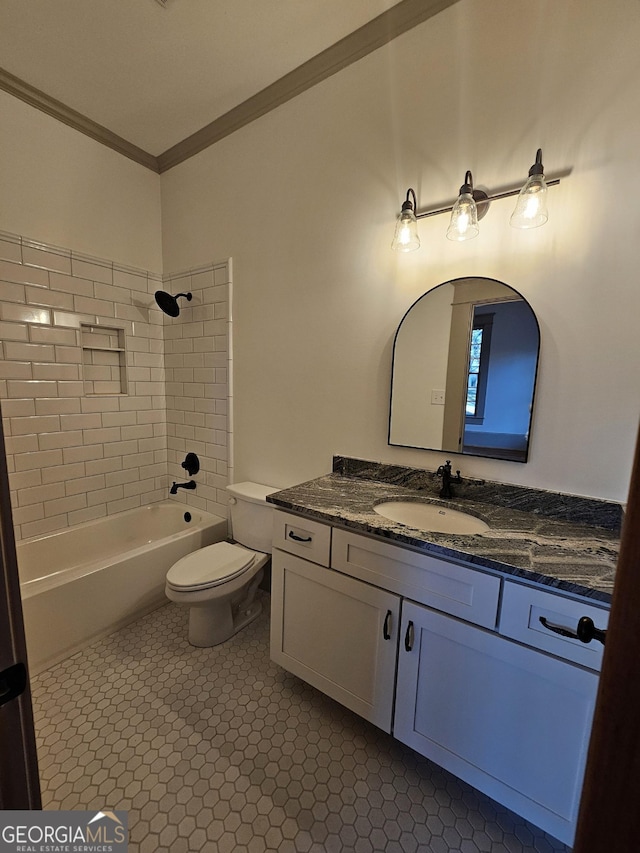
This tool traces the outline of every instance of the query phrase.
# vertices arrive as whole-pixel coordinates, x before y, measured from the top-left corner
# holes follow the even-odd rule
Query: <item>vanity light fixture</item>
[[[397,222],[392,248],[398,251],[408,252],[420,248],[420,241],[417,231],[417,220],[445,213],[451,213],[451,218],[446,237],[459,242],[474,238],[479,233],[478,222],[487,212],[491,201],[511,197],[518,196],[516,207],[510,221],[513,228],[530,229],[542,225],[547,221],[546,194],[547,187],[554,186],[560,183],[560,178],[546,180],[542,163],[542,150],[538,149],[535,162],[530,168],[528,178],[523,186],[492,194],[474,188],[472,173],[467,171],[457,200],[450,205],[429,210],[417,212],[416,192],[410,187]]]

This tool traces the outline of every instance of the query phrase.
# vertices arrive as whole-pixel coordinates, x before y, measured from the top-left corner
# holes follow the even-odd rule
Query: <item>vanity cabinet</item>
[[[397,645],[400,611],[400,597],[293,555],[273,548],[272,567],[271,655],[275,662],[387,732],[391,733]]]
[[[271,659],[422,754],[569,845],[573,841],[596,694],[602,647],[599,643],[584,644],[552,632],[540,623],[540,615],[552,625],[574,628],[580,616],[589,615],[598,628],[607,628],[607,609],[458,562],[451,562],[377,539],[324,525],[277,511],[273,555]]]
[[[404,602],[397,679],[394,737],[568,844],[573,840],[597,687],[597,673],[531,649],[411,602]]]

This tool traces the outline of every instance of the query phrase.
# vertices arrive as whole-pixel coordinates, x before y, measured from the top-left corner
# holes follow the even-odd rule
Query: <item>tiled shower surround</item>
[[[16,539],[24,539],[167,498],[170,483],[187,479],[180,463],[188,450],[198,453],[201,463],[197,491],[174,498],[225,517],[228,462],[229,265],[224,263],[163,279],[158,275],[7,234],[0,234],[0,390]],[[167,318],[155,305],[154,290],[177,288],[194,293],[192,303],[180,300],[183,305],[179,318]],[[124,341],[124,352],[94,349],[87,342],[97,327],[120,331],[109,339]],[[116,366],[119,357],[125,365],[119,390],[115,394]],[[87,393],[105,388],[109,393]]]

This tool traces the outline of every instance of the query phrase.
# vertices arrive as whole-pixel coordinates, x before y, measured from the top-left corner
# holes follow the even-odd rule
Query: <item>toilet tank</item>
[[[273,506],[266,502],[266,496],[279,490],[273,487],[249,482],[227,485],[227,490],[230,494],[231,529],[234,540],[248,548],[266,553],[271,553],[273,529]]]

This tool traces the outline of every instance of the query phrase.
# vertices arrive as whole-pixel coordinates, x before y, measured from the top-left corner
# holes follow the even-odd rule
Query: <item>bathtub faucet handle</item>
[[[180,488],[188,490],[192,490],[196,489],[196,483],[193,479],[185,483],[178,483],[174,481],[172,486],[170,490],[170,495],[176,495]]]

